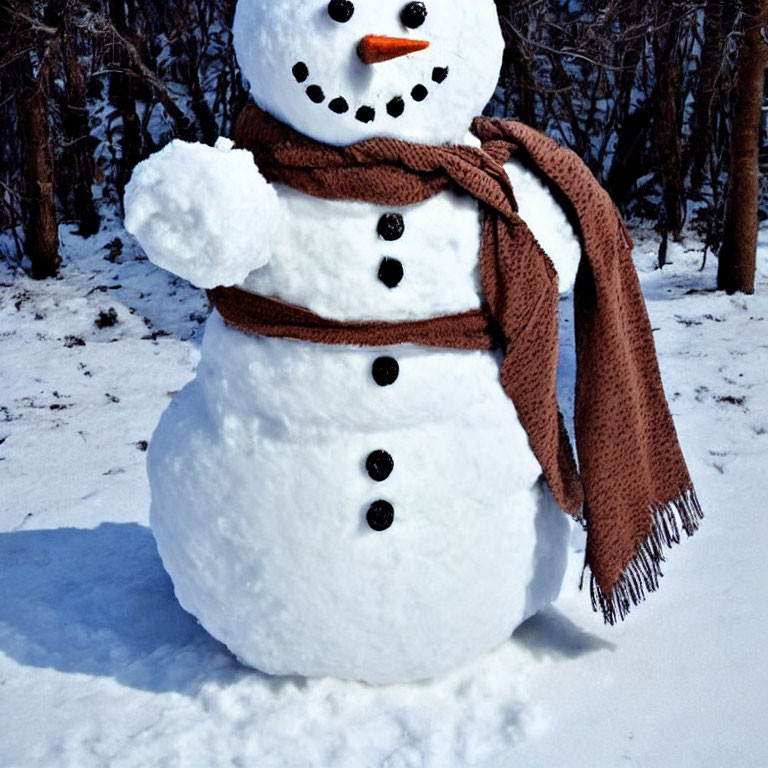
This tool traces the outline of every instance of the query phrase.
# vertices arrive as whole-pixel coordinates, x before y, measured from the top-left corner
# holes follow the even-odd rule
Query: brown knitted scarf
[[[486,305],[480,310],[415,322],[341,322],[323,318],[306,309],[234,288],[216,288],[209,296],[227,323],[246,332],[330,344],[377,346],[407,343],[462,349],[503,349],[500,383],[512,401],[558,505],[587,524],[586,564],[591,568],[592,602],[611,624],[658,586],[664,547],[680,541],[680,523],[689,536],[696,530],[701,514],[663,392],[650,325],[631,257],[632,242],[610,199],[576,155],[519,122],[478,118],[471,127],[483,146],[431,146],[378,137],[345,147],[328,146],[309,139],[249,104],[236,124],[236,146],[249,149],[265,178],[319,198],[362,201],[396,207],[418,203],[446,189],[463,190],[476,198],[485,214],[481,250],[481,275]],[[513,191],[502,164],[514,156],[538,173],[568,211],[581,238],[584,254],[575,286],[575,322],[577,369],[574,430],[580,466],[578,470],[556,398],[558,351],[558,286],[553,265],[519,215]]]

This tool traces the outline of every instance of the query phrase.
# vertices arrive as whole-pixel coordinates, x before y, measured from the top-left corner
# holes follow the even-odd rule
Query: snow
[[[181,604],[244,662],[269,673],[330,676],[378,683],[425,679],[466,662],[505,642],[516,626],[556,596],[565,567],[569,528],[565,517],[552,502],[545,503],[537,483],[540,472],[515,413],[500,389],[471,382],[492,382],[499,368],[491,354],[442,352],[437,371],[448,370],[448,385],[435,374],[432,351],[393,349],[376,350],[397,355],[403,372],[390,397],[370,379],[371,354],[352,349],[323,355],[307,343],[251,339],[213,319],[206,332],[198,377],[180,393],[163,416],[149,449],[148,466],[152,491],[151,528]],[[437,402],[450,402],[455,380],[469,383],[469,396],[440,418],[407,410],[410,390],[430,392]],[[395,522],[385,533],[373,532],[364,518],[369,505],[381,497],[394,505]],[[392,453],[396,466],[385,482],[375,483],[364,469],[365,457],[381,447]],[[335,425],[324,416],[325,393],[336,382],[331,402],[350,404],[346,418]],[[401,421],[382,426],[375,417],[391,400],[400,402]],[[292,405],[288,413],[269,408],[276,393]],[[488,457],[487,445],[505,447]]]
[[[474,0],[470,3],[430,2],[426,22],[416,29],[409,29],[400,21],[404,0],[378,0],[374,3],[356,2],[353,17],[346,23],[335,22],[327,15],[327,4],[311,0],[239,0],[233,30],[238,61],[256,102],[269,112],[301,132],[326,143],[341,145],[380,135],[436,143],[460,141],[472,118],[481,113],[496,86],[504,47],[495,6],[491,0]],[[431,44],[425,50],[378,64],[364,65],[357,56],[357,44],[367,35],[423,40]],[[404,111],[396,116],[388,113],[387,105],[397,97],[403,100]],[[374,118],[365,123],[356,117],[361,106],[374,110]],[[292,69],[300,62],[309,70],[306,79],[296,78]],[[448,68],[448,76],[442,83],[433,79],[434,68]],[[339,114],[330,107],[335,100],[343,98],[348,108]],[[419,85],[429,93],[422,101],[410,94]],[[307,97],[312,86],[322,91],[319,103]]]
[[[279,222],[279,211],[276,192],[260,174],[249,151],[234,149],[231,140],[220,138],[214,147],[175,140],[136,167],[125,193],[126,227],[140,242],[152,262],[203,288],[241,283],[250,271],[264,265],[268,261],[270,240]]]
[[[204,341],[198,380],[188,383],[198,360],[199,325],[205,312],[201,294],[147,266],[114,223],[87,244],[64,232],[68,258],[62,280],[33,284],[3,264],[0,339],[6,372],[0,385],[0,465],[8,495],[0,507],[0,765],[496,766],[756,763],[766,757],[760,740],[766,664],[753,650],[766,623],[753,617],[762,603],[756,545],[765,526],[757,514],[765,464],[764,353],[754,329],[766,320],[760,298],[732,299],[711,293],[712,268],[694,273],[695,252],[675,249],[676,264],[662,273],[650,269],[654,243],[643,238],[637,256],[650,300],[671,400],[703,501],[716,500],[713,528],[669,565],[679,591],[662,592],[639,618],[609,632],[576,591],[584,537],[575,532],[566,588],[555,607],[542,611],[508,638],[517,615],[506,584],[522,581],[504,568],[517,540],[522,550],[535,542],[533,509],[521,522],[475,490],[479,476],[512,476],[511,466],[489,466],[481,450],[509,438],[507,462],[525,439],[501,419],[494,429],[473,435],[427,424],[376,435],[376,445],[364,446],[376,427],[371,404],[342,410],[354,428],[342,436],[313,378],[322,366],[310,362],[300,396],[288,398],[303,357],[283,341],[235,344],[215,316]],[[361,35],[405,33],[398,22],[401,1],[359,7],[351,24],[333,24],[314,2],[241,0],[236,24],[241,64],[254,81],[257,101],[314,137],[338,143],[377,134],[434,141],[453,140],[491,90],[501,48],[491,1],[446,14],[438,3],[418,34],[428,36],[430,48],[385,66],[363,67],[354,50]],[[271,228],[278,223],[274,190],[263,183],[245,152],[175,143],[139,168],[127,196],[128,224],[155,261],[201,286],[236,283],[268,259]],[[443,513],[420,521],[402,516],[423,537],[370,548],[380,559],[370,574],[371,551],[350,559],[344,545],[348,517],[327,515],[340,484],[348,507],[368,492],[352,471],[385,436],[399,461],[448,476],[439,499],[434,483],[423,483]],[[379,687],[330,679],[276,678],[242,668],[179,607],[189,608],[237,653],[250,660],[221,627],[230,621],[235,640],[246,624],[265,653],[251,662],[273,672],[296,668],[283,663],[345,639],[332,653],[350,666],[342,668],[309,660],[301,669],[385,680],[407,674],[387,667],[405,660],[413,677],[453,666],[489,646],[490,619],[499,648],[428,683]],[[319,274],[285,259],[283,276],[334,308],[344,271]],[[503,412],[490,355],[461,355],[486,368],[475,383],[471,365],[461,371],[475,385],[461,388],[491,413]],[[165,410],[161,430],[150,448],[151,516],[165,567],[175,576],[177,601],[146,524],[149,501],[143,467],[148,435]],[[324,526],[313,541],[286,500],[301,510],[321,510]],[[257,491],[280,525],[255,526],[247,514]],[[292,579],[291,557],[314,557],[315,583]],[[236,597],[243,587],[262,593],[268,607],[248,614]],[[244,538],[265,549],[252,563],[227,544]],[[254,409],[238,389],[264,376],[263,397]],[[205,559],[205,584],[190,583],[183,561]],[[352,373],[363,357],[334,351],[338,371]],[[353,108],[340,115],[328,108],[330,93],[344,93]],[[361,579],[376,601],[350,612]],[[454,374],[459,354],[437,351],[429,356]],[[409,398],[401,424],[432,412]],[[255,433],[268,457],[248,474]],[[399,350],[405,383],[420,350]],[[369,316],[367,288],[344,311]],[[409,97],[402,83],[429,83],[429,98]],[[403,118],[386,114],[388,99],[407,96]],[[366,287],[375,282],[379,253],[359,276]],[[465,273],[456,283],[473,303],[478,289]],[[453,242],[463,266],[474,264],[475,251]],[[309,61],[309,80],[294,74],[297,53]],[[184,515],[163,500],[182,488]],[[362,102],[376,120],[354,119]],[[218,518],[208,496],[229,506]],[[358,671],[384,660],[381,674]],[[275,553],[286,555],[281,569],[268,562]],[[301,468],[323,476],[304,484]],[[396,474],[388,488],[407,495]],[[340,628],[333,615],[356,617]],[[256,286],[286,298],[282,287]],[[408,593],[409,601],[395,604],[392,595]],[[493,13],[493,35],[482,34]]]
[[[207,327],[197,378],[181,391],[163,416],[150,444],[147,462],[152,493],[151,526],[180,604],[242,661],[267,673],[336,677],[382,684],[431,678],[499,646],[519,624],[556,598],[565,567],[569,526],[539,484],[540,469],[512,404],[499,385],[497,353],[402,346],[378,349],[338,348],[283,339],[256,339],[226,328],[216,314]],[[248,154],[220,141],[216,149],[176,141],[137,168],[126,194],[126,228],[137,236],[151,261],[206,288],[250,271],[245,288],[304,306],[335,319],[409,320],[480,308],[478,252],[481,213],[474,199],[447,191],[419,204],[396,209],[405,229],[398,239],[386,242],[378,233],[379,220],[394,213],[390,208],[359,202],[317,200],[262,181]],[[580,246],[565,215],[533,173],[512,162],[507,166],[525,217],[562,272],[561,291],[573,285]],[[383,389],[371,379],[372,362],[383,355],[397,359],[400,369],[397,386]],[[368,508],[381,499],[394,506],[395,522],[385,536],[365,523]],[[376,484],[365,470],[365,457],[384,448],[394,456],[394,472]],[[404,267],[404,281],[393,291],[376,276],[384,256],[398,258]],[[268,239],[278,218],[276,238]]]
[[[257,765],[261,768],[430,768],[530,766],[612,767],[624,764],[705,768],[753,768],[767,763],[768,667],[763,650],[768,624],[759,612],[768,597],[764,566],[768,446],[768,232],[762,235],[757,293],[750,297],[714,293],[715,263],[698,272],[701,254],[694,239],[671,249],[671,266],[654,271],[655,239],[637,232],[636,258],[652,318],[664,379],[683,447],[707,516],[696,536],[671,552],[660,590],[618,627],[606,628],[578,587],[584,540],[575,532],[566,584],[555,606],[529,621],[497,650],[433,682],[408,685],[372,686],[329,679],[272,678],[241,667],[178,606],[147,526],[149,499],[142,447],[173,392],[190,381],[197,358],[204,296],[141,260],[125,234],[115,224],[86,242],[65,231],[62,279],[37,284],[0,262],[0,752],[3,768]]]
[[[554,599],[563,575],[569,530],[566,518],[542,497],[538,481],[541,472],[512,404],[499,385],[497,353],[400,346],[373,350],[249,336],[227,328],[216,314],[207,326],[197,378],[176,397],[155,431],[147,460],[152,493],[151,526],[180,603],[244,662],[269,673],[335,677],[385,683],[430,678],[504,643],[517,625]],[[268,266],[248,276],[247,287],[340,318],[426,317],[480,307],[477,279],[480,213],[475,201],[446,192],[420,205],[402,207],[403,237],[390,243],[377,236],[377,224],[390,209],[369,204],[302,199],[278,187],[287,211]],[[579,245],[565,217],[533,174],[517,171],[517,192],[536,213],[537,229],[561,262],[574,261]],[[377,279],[377,267],[384,253],[403,259],[407,277],[394,291]],[[365,513],[379,498],[394,505],[394,525],[384,534],[370,530]],[[394,458],[394,472],[378,484],[364,470],[367,455],[385,448]],[[381,388],[371,377],[372,363],[382,355],[397,359],[400,373],[395,386]]]
[[[417,204],[403,207],[385,207],[358,201],[319,200],[281,185],[275,185],[281,210],[280,222],[270,246],[272,257],[264,267],[254,270],[243,283],[245,289],[306,307],[323,316],[345,321],[372,319],[394,321],[427,318],[479,308],[482,304],[477,246],[481,238],[481,212],[475,199],[449,190]],[[514,187],[520,213],[554,263],[563,293],[569,291],[574,283],[580,255],[580,245],[567,218],[543,183],[517,160],[504,165]],[[395,212],[403,217],[404,235],[395,241],[384,242],[376,231],[381,215]],[[384,256],[400,261],[405,272],[402,280],[393,291],[376,278]],[[477,138],[467,133],[467,143],[479,145]]]

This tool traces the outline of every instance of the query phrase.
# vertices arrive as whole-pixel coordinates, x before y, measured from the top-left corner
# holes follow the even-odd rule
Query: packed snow
[[[402,346],[372,350],[251,337],[228,328],[216,314],[207,327],[197,378],[181,391],[163,417],[149,448],[148,465],[152,493],[151,526],[180,603],[242,660],[265,672],[331,676],[380,683],[426,679],[482,654],[507,639],[516,626],[556,597],[565,567],[568,525],[539,484],[540,470],[512,403],[499,385],[496,353]],[[339,319],[413,319],[481,307],[477,254],[482,220],[474,199],[448,191],[416,205],[394,209],[360,202],[316,200],[275,184],[282,213],[273,243],[254,251],[249,234],[208,213],[188,223],[183,212],[199,209],[189,182],[175,189],[167,180],[194,177],[197,158],[222,185],[245,183],[227,168],[231,153],[216,171],[214,149],[176,142],[138,168],[127,199],[128,222],[154,263],[190,276],[196,264],[192,241],[207,244],[200,265],[213,274],[214,254],[222,254],[219,274],[231,274],[227,253],[272,253],[268,264],[249,275],[246,287]],[[561,291],[572,287],[581,248],[565,215],[533,173],[509,163],[522,211],[562,272]],[[365,511],[380,498],[394,505],[395,523],[384,537],[365,523]],[[400,369],[396,387],[378,387],[370,373],[374,359],[395,358]],[[378,484],[365,469],[365,457],[383,448],[394,458],[394,469]],[[384,255],[402,263],[405,275],[395,291],[376,277]],[[401,237],[385,240],[376,230],[387,217],[398,217]],[[233,216],[262,219],[262,209],[252,200],[250,212]],[[191,240],[184,249],[166,235],[169,230]],[[180,258],[158,257],[158,239]],[[174,204],[161,204],[165,188],[174,192]],[[150,210],[141,229],[134,226],[139,212]]]
[[[282,338],[258,339],[226,327],[216,314],[208,327],[196,378],[176,396],[154,432],[147,459],[151,493],[150,526],[180,604],[241,660],[266,673],[333,677],[377,684],[431,679],[494,648],[557,596],[565,568],[569,528],[539,481],[541,473],[513,404],[498,385],[498,353],[401,345],[385,348],[337,347]],[[447,190],[413,207],[313,198],[265,182],[246,154],[222,138],[215,149],[176,141],[138,166],[125,195],[126,223],[153,263],[205,288],[242,282],[247,289],[342,320],[407,320],[481,308],[479,277],[480,207],[472,197]],[[338,144],[372,135],[438,143],[461,136],[493,92],[504,46],[494,3],[487,0],[471,6],[426,9],[424,4],[332,2],[319,10],[315,0],[288,3],[240,0],[234,25],[235,49],[256,103],[316,141]],[[566,266],[560,287],[567,291],[578,259],[579,243],[563,213],[535,175],[512,166],[516,192],[539,225],[533,231]],[[285,143],[275,161],[311,172],[311,162]],[[417,28],[427,41],[401,36]],[[388,463],[381,470],[365,466],[374,459]],[[334,405],[344,418],[326,417]],[[370,164],[361,148],[356,163]]]
[[[473,117],[481,113],[496,88],[504,47],[495,4],[489,0],[475,0],[471,3],[432,3],[423,25],[409,27],[402,22],[403,0],[347,3],[354,11],[344,22],[332,19],[327,4],[311,0],[238,0],[233,29],[238,62],[261,107],[303,133],[330,144],[342,145],[372,137],[384,136],[436,143],[460,141]],[[413,54],[370,66],[361,64],[357,52],[359,42],[368,35],[422,40],[430,45]]]
[[[665,385],[683,446],[707,516],[696,536],[671,552],[660,590],[618,627],[606,628],[579,587],[584,538],[574,530],[564,590],[554,606],[528,621],[499,649],[438,679],[413,685],[376,686],[335,680],[270,677],[243,667],[179,607],[148,528],[149,493],[144,464],[146,443],[171,394],[192,379],[207,306],[202,293],[149,265],[114,222],[86,242],[63,229],[64,263],[61,279],[35,283],[2,261],[0,278],[0,765],[6,768],[257,765],[261,768],[420,768],[637,765],[754,768],[768,763],[764,723],[768,714],[768,664],[763,653],[768,624],[760,612],[768,597],[763,551],[768,529],[764,508],[768,490],[768,341],[768,232],[762,238],[757,294],[750,297],[716,293],[713,259],[700,272],[701,250],[695,239],[672,248],[670,266],[654,270],[656,240],[639,233],[636,259],[651,314]],[[567,339],[569,304],[563,301],[563,335]]]
[[[481,214],[476,199],[448,191],[411,206],[384,208],[388,212],[403,216],[404,236],[385,243],[376,231],[383,207],[359,201],[322,201],[277,184],[280,220],[270,247],[271,257],[264,267],[254,270],[243,283],[248,290],[304,306],[323,316],[346,321],[376,319],[390,321],[420,319],[475,309],[482,304],[478,252],[481,235]],[[562,291],[568,292],[574,283],[581,250],[567,217],[540,180],[517,160],[504,165],[512,182],[521,216],[554,262]],[[404,273],[395,290],[388,290],[377,277],[383,256],[400,261]],[[468,133],[464,142],[479,146],[480,141]],[[248,251],[248,242],[242,242],[243,253]]]
[[[154,263],[203,288],[240,283],[254,269],[263,266],[269,259],[271,238],[280,221],[277,195],[256,168],[251,152],[234,148],[230,140],[220,137],[215,147],[175,140],[136,167],[125,193],[126,227],[141,242],[146,253]]]

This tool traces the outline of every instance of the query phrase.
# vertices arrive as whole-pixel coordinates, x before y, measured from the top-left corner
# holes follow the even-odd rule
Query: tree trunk
[[[529,53],[524,49],[517,38],[512,38],[509,48],[511,63],[517,88],[519,101],[518,112],[514,117],[534,128],[538,127],[534,89],[534,80]]]
[[[718,79],[721,72],[728,35],[724,22],[724,0],[706,0],[704,23],[704,41],[701,49],[699,78],[695,98],[691,130],[690,163],[690,176],[691,194],[701,200],[701,189],[704,184],[706,166],[710,155],[713,138],[712,122],[714,115],[714,106],[718,97]]]
[[[729,293],[742,292],[748,294],[754,293],[758,228],[759,174],[758,152],[766,67],[768,63],[768,46],[763,39],[764,28],[768,22],[768,0],[749,0],[745,4],[747,30],[739,55],[736,84],[731,147],[731,163],[723,243],[719,253],[718,288]]]
[[[50,135],[48,95],[49,64],[44,55],[36,73],[29,52],[24,50],[12,65],[16,84],[16,111],[22,147],[22,164],[28,207],[25,224],[25,251],[31,262],[32,277],[42,279],[57,275],[60,264],[58,229],[55,204],[54,184],[55,180],[54,161]],[[23,20],[18,23],[18,40],[29,37],[29,21]],[[28,18],[32,17],[33,11],[30,5],[20,4],[15,10]]]
[[[532,61],[531,54],[520,39],[515,31],[517,21],[516,14],[518,3],[513,0],[498,0],[497,6],[502,23],[502,29],[506,43],[502,66],[502,77],[507,84],[507,89],[511,90],[513,82],[518,98],[518,102],[514,117],[532,127],[538,127],[538,121],[536,112],[535,85],[535,79],[532,69]]]
[[[122,201],[122,192],[129,179],[134,168],[142,158],[142,143],[141,124],[137,113],[133,79],[119,71],[110,74],[109,89],[109,100],[122,118],[121,154],[117,177],[117,184]],[[128,24],[125,5],[125,0],[108,0],[109,16],[120,35],[128,35]],[[118,69],[128,68],[128,57],[118,44],[113,51],[113,62]]]
[[[85,238],[99,232],[100,220],[93,198],[92,189],[95,173],[95,167],[86,98],[86,83],[82,68],[78,60],[67,0],[53,0],[50,6],[53,25],[59,30],[65,86],[61,102],[61,121],[66,140],[58,164],[58,176],[60,199],[67,202],[68,213],[79,223],[79,234]]]
[[[637,181],[643,174],[643,153],[651,124],[652,116],[650,105],[644,103],[623,119],[619,132],[612,164],[605,183],[606,189],[618,206],[622,207],[629,203],[633,195],[633,188]]]
[[[681,123],[679,117],[678,100],[681,83],[680,40],[680,22],[662,17],[666,23],[664,32],[658,33],[663,36],[655,47],[655,65],[660,78],[657,87],[657,103],[654,127],[654,141],[658,155],[662,182],[663,202],[660,226],[664,240],[670,235],[675,242],[679,241],[685,218],[684,187],[682,155]],[[664,266],[666,260],[664,248],[659,254],[659,267]],[[676,12],[670,9],[669,15]]]
[[[649,111],[646,103],[641,103],[632,110],[637,72],[642,60],[646,40],[636,32],[641,22],[643,9],[640,2],[632,2],[622,6],[617,20],[622,31],[630,39],[620,43],[621,49],[618,61],[620,68],[616,75],[617,120],[617,138],[611,166],[606,173],[606,187],[616,203],[622,208],[629,200],[633,187],[643,172],[641,158],[650,125]]]

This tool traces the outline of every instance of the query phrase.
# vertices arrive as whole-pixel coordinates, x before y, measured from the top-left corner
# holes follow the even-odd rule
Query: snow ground
[[[701,255],[694,240],[672,250],[672,266],[654,271],[655,244],[639,234],[636,259],[649,305],[671,408],[707,516],[698,535],[672,552],[661,588],[620,627],[606,628],[578,587],[584,539],[576,531],[567,582],[557,604],[522,627],[498,650],[439,680],[417,685],[375,687],[332,680],[276,679],[242,668],[177,605],[147,527],[148,497],[143,448],[169,399],[193,374],[206,306],[203,294],[141,261],[129,239],[114,222],[88,242],[63,231],[65,262],[60,280],[36,284],[0,261],[0,767],[5,768],[97,767],[432,768],[531,766],[610,768],[622,765],[691,768],[768,766],[768,704],[767,619],[757,613],[768,601],[763,549],[768,535],[768,322],[768,232],[761,243],[758,293],[751,298],[714,293],[715,264],[698,271]]]

